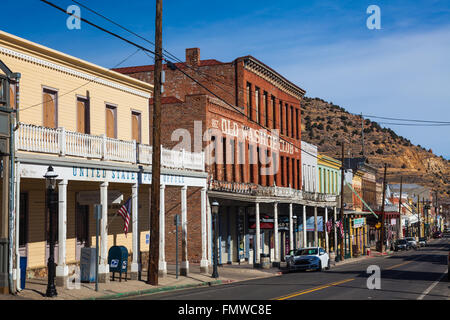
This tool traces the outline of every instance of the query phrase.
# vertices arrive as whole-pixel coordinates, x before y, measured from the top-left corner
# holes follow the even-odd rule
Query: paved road
[[[296,272],[268,278],[241,282],[206,288],[200,288],[134,297],[131,299],[144,300],[296,300],[303,299],[326,300],[332,299],[354,300],[386,300],[397,299],[449,300],[449,284],[445,273],[448,269],[447,258],[450,247],[450,238],[430,240],[428,247],[397,253],[388,257],[373,257],[337,266],[328,271],[318,272]],[[372,265],[380,266],[381,272],[381,288],[377,290],[371,290],[367,288],[368,277],[367,268]]]

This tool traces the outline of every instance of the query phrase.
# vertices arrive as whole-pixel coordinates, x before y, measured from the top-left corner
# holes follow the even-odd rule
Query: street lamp
[[[49,166],[46,173],[43,177],[46,179],[47,199],[47,206],[49,210],[49,222],[50,240],[49,257],[47,266],[48,268],[48,282],[46,296],[51,297],[57,296],[57,293],[54,280],[55,280],[55,270],[56,268],[54,260],[54,245],[55,247],[54,238],[54,221],[53,221],[57,202],[53,200],[54,191],[56,187],[56,179],[58,176],[54,171],[53,167]]]
[[[214,256],[213,265],[213,269],[212,278],[217,278],[219,277],[218,270],[217,265],[218,267],[218,260],[217,231],[217,223],[219,207],[219,203],[218,202],[214,200],[211,205],[211,209],[213,217],[214,227],[214,237],[213,246],[214,244],[213,253],[213,258]]]

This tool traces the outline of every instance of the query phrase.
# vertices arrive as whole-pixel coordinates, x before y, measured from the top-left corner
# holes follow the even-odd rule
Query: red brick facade
[[[226,165],[221,161],[206,168],[214,180],[256,184],[273,187],[274,182],[279,186],[301,189],[301,137],[300,100],[304,92],[267,66],[250,56],[238,58],[230,63],[223,63],[216,60],[200,60],[200,50],[196,48],[186,49],[186,62],[175,64],[181,69],[228,103],[236,107],[234,109],[218,99],[178,70],[171,70],[164,65],[165,75],[162,124],[162,141],[165,146],[172,147],[179,143],[171,141],[172,133],[179,128],[188,129],[192,138],[190,151],[194,151],[194,121],[202,121],[202,133],[207,129],[216,128],[225,135],[215,141],[218,161],[227,158]],[[272,137],[271,129],[279,130],[281,137],[279,148],[264,147],[264,145],[249,142],[245,136],[249,129],[262,132]],[[115,70],[147,82],[152,83],[154,66],[147,66],[120,68]],[[274,175],[272,168],[268,175],[262,174],[260,169],[269,166],[280,169]],[[235,127],[241,132],[240,136],[234,135]],[[210,143],[203,141],[202,145],[204,149]],[[153,106],[150,102],[150,115]],[[267,155],[261,156],[265,151],[267,149]],[[244,159],[244,164],[237,163]],[[216,157],[216,151],[211,154]]]
[[[165,79],[162,103],[162,124],[161,141],[165,148],[180,147],[180,142],[185,142],[184,149],[193,152],[205,151],[206,159],[216,158],[205,167],[210,179],[219,182],[232,182],[249,187],[274,185],[301,189],[301,135],[300,102],[305,92],[262,63],[250,56],[239,58],[230,63],[223,63],[216,60],[200,60],[200,50],[196,48],[186,49],[186,62],[175,65],[209,89],[203,88],[180,71],[170,69],[164,64]],[[188,188],[188,258],[191,263],[199,262],[201,258],[201,210],[200,191],[193,188]],[[173,221],[173,215],[180,212],[180,191],[176,188],[172,191],[166,189],[166,259],[169,263],[174,260],[175,245]],[[154,66],[140,66],[138,67],[120,68],[115,70],[153,84]],[[150,100],[150,136],[152,136],[152,116],[153,102]],[[211,91],[219,97],[214,97],[208,90]],[[184,131],[190,134],[181,137]],[[208,147],[215,146],[210,153]]]

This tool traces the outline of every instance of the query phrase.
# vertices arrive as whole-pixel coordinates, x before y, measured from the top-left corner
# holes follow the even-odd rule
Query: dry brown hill
[[[428,186],[439,192],[439,198],[450,198],[450,160],[434,155],[431,149],[427,150],[419,145],[415,146],[406,138],[399,136],[391,129],[382,127],[376,122],[364,119],[364,153],[371,165],[378,168],[378,178],[382,177],[384,163],[388,164],[387,177],[388,183],[399,183],[402,175],[404,183],[415,183]],[[345,140],[345,157],[360,157],[362,153],[362,120],[361,116],[350,114],[343,108],[318,98],[305,98],[302,104],[302,140],[318,146],[319,152],[340,159],[341,155],[341,141]]]

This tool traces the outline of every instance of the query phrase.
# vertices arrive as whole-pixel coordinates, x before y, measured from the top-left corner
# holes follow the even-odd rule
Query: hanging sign
[[[353,228],[359,228],[365,225],[365,218],[357,218],[353,220]]]

